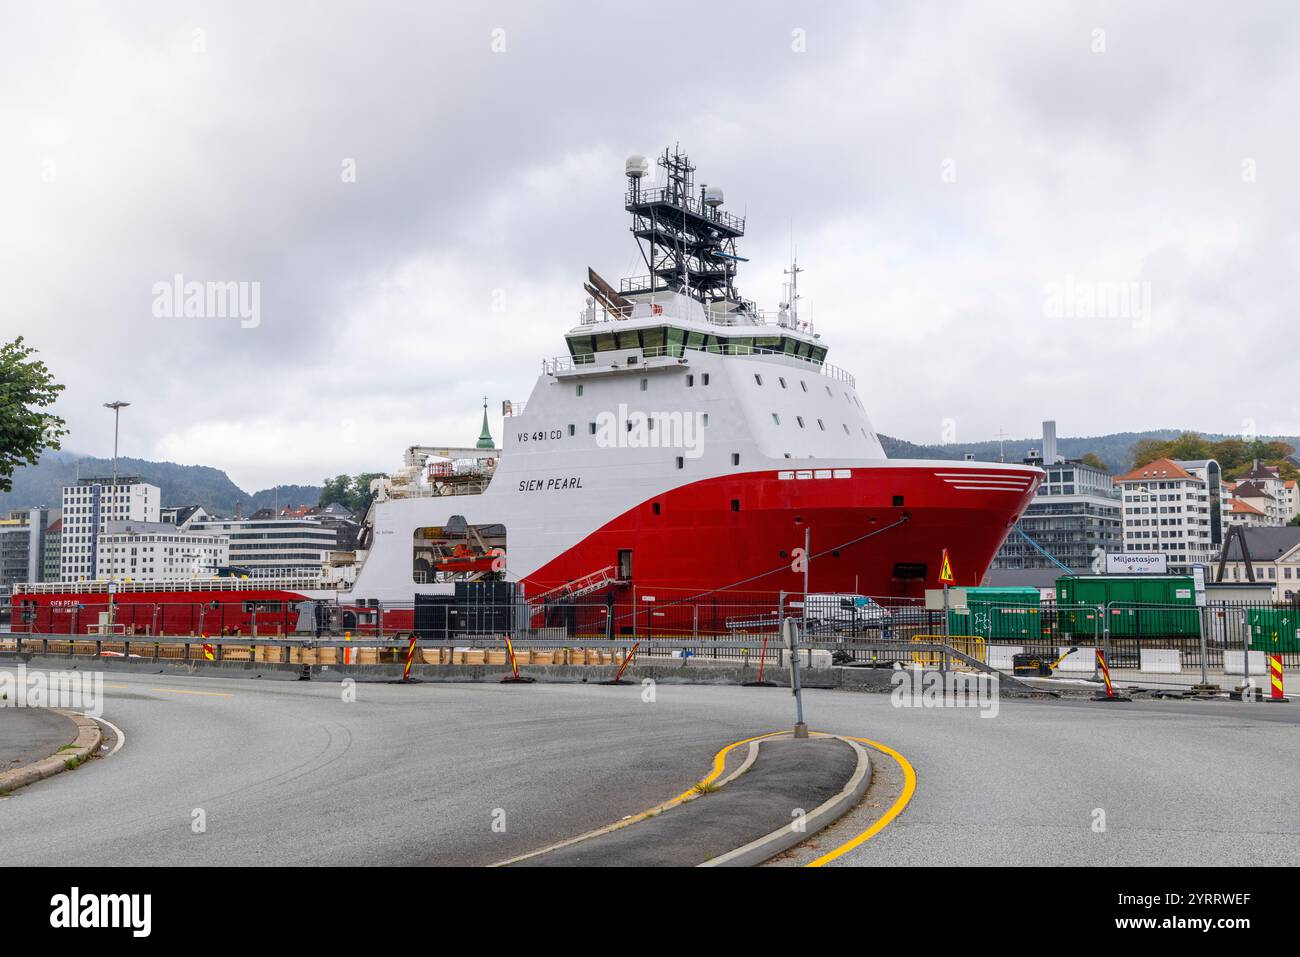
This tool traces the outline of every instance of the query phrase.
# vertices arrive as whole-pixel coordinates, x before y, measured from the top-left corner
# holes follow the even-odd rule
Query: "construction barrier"
[[[1285,698],[1282,662],[1281,654],[1272,654],[1269,659],[1271,698],[1275,700],[1281,700]]]
[[[1103,650],[1099,646],[1095,652],[1098,668],[1102,676],[1105,686],[1105,698],[1112,699],[1115,697],[1110,675]]]
[[[950,636],[934,635],[914,635],[911,640],[915,644],[947,645],[955,651],[987,665],[987,649],[985,639],[979,636],[954,635]],[[914,665],[929,668],[936,668],[944,665],[946,656],[948,666],[956,670],[962,670],[970,667],[967,663],[937,650],[915,650],[911,652],[911,659]]]

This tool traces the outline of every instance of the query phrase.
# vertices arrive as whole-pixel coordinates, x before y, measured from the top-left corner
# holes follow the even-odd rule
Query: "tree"
[[[1256,458],[1263,464],[1279,467],[1281,478],[1288,479],[1295,478],[1300,472],[1286,459],[1296,451],[1290,444],[1281,441],[1256,439],[1249,441],[1238,438],[1230,438],[1212,442],[1195,433],[1185,433],[1172,440],[1144,439],[1135,443],[1132,450],[1135,467],[1140,467],[1158,459],[1192,460],[1215,459],[1219,464],[1226,479],[1239,478],[1251,469]]]
[[[1094,452],[1088,452],[1082,456],[1080,461],[1084,464],[1105,471],[1109,471],[1108,467]]]
[[[369,489],[370,483],[373,479],[383,476],[384,473],[360,473],[353,477],[342,473],[333,479],[325,478],[318,504],[323,507],[332,504],[339,504],[355,513],[360,513],[368,509],[372,497]]]
[[[55,382],[44,363],[34,358],[36,350],[23,344],[22,336],[0,347],[0,491],[11,491],[12,475],[17,467],[37,464],[43,451],[60,449],[60,440],[67,432],[63,418],[41,411],[53,404],[64,386]]]

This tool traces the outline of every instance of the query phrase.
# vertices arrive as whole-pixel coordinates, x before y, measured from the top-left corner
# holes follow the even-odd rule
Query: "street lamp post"
[[[113,410],[115,415],[114,436],[114,443],[110,500],[110,508],[115,509],[118,497],[117,480],[117,466],[120,412],[122,408],[129,406],[130,402],[118,401],[104,403],[104,407]],[[108,593],[108,629],[111,638],[114,623],[115,599],[115,577],[113,571],[112,563],[110,563]]]

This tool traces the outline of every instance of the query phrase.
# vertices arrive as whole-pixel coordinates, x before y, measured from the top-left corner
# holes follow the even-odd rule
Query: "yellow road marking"
[[[696,788],[713,782],[723,773],[727,754],[735,748],[758,740],[790,733],[784,730],[771,732],[732,742],[716,752],[710,772],[694,786],[675,797],[651,808],[587,833],[498,863],[492,866],[503,866],[544,854],[617,830],[663,812],[700,795]]]
[[[208,696],[234,697],[233,693],[214,692],[210,691],[191,690],[167,688],[150,688],[149,691]]]
[[[864,843],[878,833],[903,811],[913,797],[916,787],[916,774],[910,762],[900,753],[886,745],[865,738],[844,736],[849,739],[869,746],[891,757],[898,763],[904,774],[904,787],[899,797],[889,809],[867,829],[848,841],[807,864],[808,867],[820,867],[834,860]]]

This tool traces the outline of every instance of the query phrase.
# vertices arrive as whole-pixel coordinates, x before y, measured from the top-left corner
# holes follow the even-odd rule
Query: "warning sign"
[[[943,550],[941,569],[939,579],[941,583],[950,585],[955,583],[955,578],[949,556],[948,549]]]

